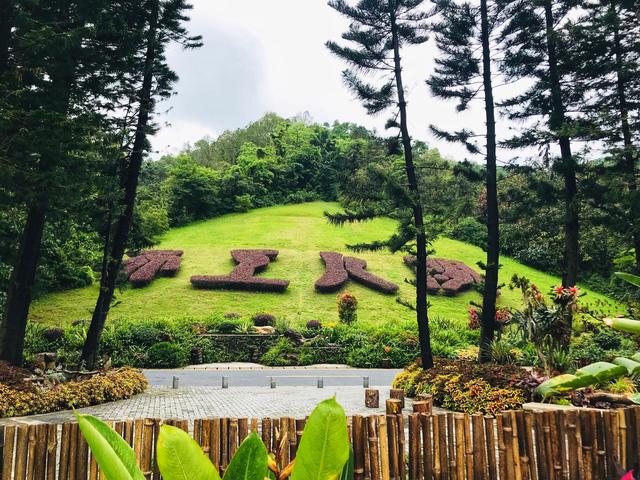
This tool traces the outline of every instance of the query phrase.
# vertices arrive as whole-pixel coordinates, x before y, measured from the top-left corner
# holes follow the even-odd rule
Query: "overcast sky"
[[[191,13],[190,32],[203,35],[204,47],[189,52],[173,46],[169,52],[169,62],[181,78],[176,87],[177,94],[169,101],[162,104],[160,119],[163,126],[153,142],[157,154],[173,153],[205,136],[216,137],[225,130],[239,128],[259,118],[266,112],[273,112],[288,118],[307,110],[315,122],[349,121],[382,131],[388,114],[370,118],[342,83],[341,72],[345,67],[344,63],[330,54],[324,45],[328,39],[338,40],[349,22],[328,6],[325,0],[192,0],[194,7]],[[425,80],[432,72],[435,49],[432,41],[423,45],[406,49],[403,54],[405,85],[408,93],[410,130],[414,138],[424,140],[447,156],[456,159],[470,158],[464,147],[436,140],[429,132],[429,123],[450,129],[474,125],[482,130],[484,123],[484,113],[480,104],[463,114],[456,114],[454,103],[437,100],[430,96]],[[512,156],[512,152],[501,152],[498,157],[505,160]]]

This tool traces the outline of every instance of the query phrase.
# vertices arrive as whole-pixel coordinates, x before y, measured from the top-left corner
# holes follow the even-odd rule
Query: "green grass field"
[[[140,289],[127,289],[118,295],[119,305],[111,311],[110,318],[198,317],[233,312],[245,315],[268,312],[298,324],[316,318],[324,322],[337,321],[336,294],[319,294],[314,291],[314,282],[324,272],[319,252],[325,249],[348,253],[345,244],[386,238],[395,228],[394,220],[386,219],[337,227],[330,225],[323,216],[323,210],[339,210],[339,204],[315,202],[305,204],[271,207],[240,214],[232,214],[172,230],[166,234],[157,248],[185,250],[180,272],[175,278],[157,278],[150,286]],[[271,248],[280,250],[278,260],[270,265],[262,276],[287,279],[292,283],[284,294],[196,290],[189,283],[190,276],[198,274],[227,274],[233,266],[229,251],[236,248]],[[56,325],[64,325],[76,320],[89,318],[97,295],[97,286],[48,295],[35,301],[31,310],[31,320]],[[413,318],[411,312],[396,302],[394,296],[382,295],[352,281],[345,287],[359,299],[358,320],[374,324]],[[413,288],[403,281],[412,274],[403,263],[401,254],[382,252],[355,255],[368,261],[368,270],[400,285],[400,296],[413,299]],[[480,301],[480,295],[473,290],[454,297],[430,296],[431,314],[465,320],[470,300]],[[436,256],[459,260],[476,269],[476,262],[485,259],[482,249],[454,240],[442,238],[435,242]],[[523,265],[508,258],[502,258],[501,281],[508,283],[514,273],[525,276],[544,290],[558,284],[560,279]],[[501,305],[516,306],[521,302],[519,292],[504,288],[500,297]],[[584,290],[586,302],[604,301],[613,312],[620,307],[603,295]]]

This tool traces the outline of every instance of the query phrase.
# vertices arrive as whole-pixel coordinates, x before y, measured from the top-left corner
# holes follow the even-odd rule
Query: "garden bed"
[[[124,368],[116,369],[91,375],[80,375],[78,379],[63,383],[50,384],[46,383],[40,385],[30,381],[31,375],[29,371],[22,369],[17,369],[4,366],[0,367],[0,418],[40,414],[85,407],[129,398],[144,391],[147,387],[147,381],[140,371],[130,368]]]

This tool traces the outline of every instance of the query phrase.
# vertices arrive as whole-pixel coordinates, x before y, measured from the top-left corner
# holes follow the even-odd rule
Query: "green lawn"
[[[322,249],[348,253],[345,244],[386,238],[394,229],[394,221],[387,219],[338,227],[328,224],[322,214],[324,210],[338,210],[338,204],[317,202],[304,204],[265,208],[242,214],[233,214],[172,230],[166,234],[158,248],[185,250],[180,273],[174,278],[160,278],[144,289],[128,289],[118,295],[119,305],[111,311],[110,319],[129,318],[190,316],[197,317],[220,313],[235,312],[246,315],[265,311],[301,324],[312,319],[337,322],[336,295],[315,293],[314,282],[324,272],[319,253]],[[261,275],[291,280],[290,286],[284,294],[196,290],[189,283],[189,276],[199,274],[227,274],[233,266],[229,251],[236,248],[271,248],[280,250],[279,258]],[[97,286],[48,295],[34,302],[31,311],[31,319],[49,324],[64,325],[76,320],[89,318],[97,295]],[[412,318],[412,313],[395,302],[395,296],[386,296],[351,282],[345,287],[359,299],[359,320],[367,322],[378,323]],[[412,273],[403,265],[402,254],[378,253],[364,253],[356,256],[367,260],[369,270],[400,285],[400,295],[410,300],[414,294],[411,287],[402,281]],[[470,300],[480,301],[479,293],[468,291],[456,297],[431,296],[431,314],[464,320]],[[460,260],[477,269],[476,263],[486,257],[481,249],[458,241],[442,238],[435,242],[436,256]],[[544,290],[559,283],[558,278],[522,265],[508,258],[502,258],[501,281],[508,282],[514,273],[524,275]],[[503,305],[516,306],[520,301],[519,293],[505,288],[499,299]],[[615,311],[616,305],[605,296],[585,290],[585,301],[602,301]]]

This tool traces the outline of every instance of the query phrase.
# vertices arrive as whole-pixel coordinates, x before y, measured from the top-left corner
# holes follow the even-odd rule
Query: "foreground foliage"
[[[261,480],[267,478],[284,479],[290,477],[294,480],[334,480],[338,478],[352,478],[349,462],[349,442],[344,410],[333,398],[322,402],[314,409],[306,424],[294,462],[287,466],[278,466],[273,457],[268,454],[267,449],[256,432],[251,433],[240,446],[222,477],[207,456],[187,433],[175,427],[162,425],[156,451],[158,465],[163,478],[170,480]],[[101,421],[89,415],[77,415],[80,428],[106,480],[141,480],[145,478],[136,464],[135,452],[123,438]]]
[[[143,392],[147,386],[147,382],[142,373],[128,367],[93,375],[89,379],[54,385],[50,387],[36,387],[28,388],[0,383],[0,418],[17,416],[32,415],[85,407],[102,403],[126,399]]]

